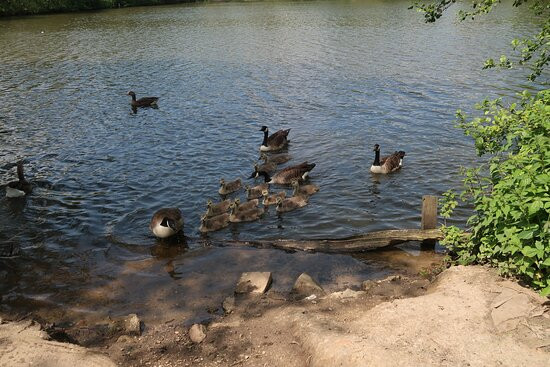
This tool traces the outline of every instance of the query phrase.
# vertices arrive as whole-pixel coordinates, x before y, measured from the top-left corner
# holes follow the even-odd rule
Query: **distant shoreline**
[[[226,2],[230,0],[59,0],[55,1],[37,0],[5,0],[0,2],[0,17],[23,16],[48,14],[57,13],[65,13],[96,10],[122,8],[126,7],[147,6],[176,4],[191,3]]]

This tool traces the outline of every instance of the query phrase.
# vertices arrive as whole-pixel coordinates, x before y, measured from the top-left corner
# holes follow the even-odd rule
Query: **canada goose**
[[[228,226],[229,224],[229,219],[230,213],[222,213],[224,214],[217,215],[209,218],[205,216],[201,216],[201,224],[198,230],[203,233],[220,230]]]
[[[311,184],[305,185],[300,185],[298,180],[292,180],[292,185],[294,189],[293,194],[293,196],[305,196],[306,198],[318,192],[319,191],[319,187],[315,185]]]
[[[247,194],[247,198],[248,200],[255,199],[262,197],[262,192],[263,190],[267,190],[269,186],[269,184],[265,183],[258,185],[251,188],[248,184],[245,187]]]
[[[287,199],[278,198],[276,199],[277,205],[276,209],[278,213],[291,211],[305,206],[308,204],[307,199],[302,196],[292,196],[294,197],[286,198]]]
[[[306,162],[301,163],[301,164],[285,168],[278,172],[271,178],[268,173],[263,171],[258,172],[258,176],[264,176],[264,181],[271,184],[288,185],[294,180],[305,180],[311,170],[316,166],[315,163],[309,164]]]
[[[219,203],[213,204],[212,200],[208,200],[207,205],[206,217],[212,217],[227,212],[232,202],[228,199],[225,200]]]
[[[274,133],[270,136],[268,136],[269,132],[267,126],[261,126],[263,127],[259,130],[264,132],[264,138],[261,146],[260,147],[260,151],[273,151],[281,149],[288,143],[287,137],[289,133],[290,129],[284,130],[280,130]]]
[[[6,197],[11,198],[22,197],[32,192],[32,187],[31,183],[26,180],[24,176],[23,164],[22,160],[17,163],[17,171],[18,181],[14,181],[7,184],[6,189]]]
[[[242,212],[243,211],[244,211],[257,207],[259,203],[259,199],[256,199],[250,200],[242,204],[240,203],[240,199],[237,198],[234,202],[234,203],[236,207],[236,211]]]
[[[253,221],[259,219],[264,212],[266,208],[260,207],[253,208],[245,211],[238,211],[235,202],[231,206],[231,210],[229,218],[230,222],[236,223],[240,222],[244,222]]]
[[[158,101],[159,97],[143,97],[139,99],[136,100],[136,94],[132,91],[128,91],[130,92],[126,93],[132,97],[131,105],[135,108],[140,107],[147,107],[156,106]]]
[[[259,159],[263,159],[265,164],[266,163],[270,163],[271,162],[277,164],[282,164],[287,162],[291,160],[291,156],[287,154],[280,154],[268,156],[268,155],[262,152]]]
[[[182,229],[184,223],[181,211],[177,208],[163,208],[155,212],[151,220],[149,227],[155,236],[159,238],[166,238],[174,235]]]
[[[284,191],[279,192],[275,194],[269,195],[269,193],[267,189],[263,190],[262,194],[264,198],[262,202],[263,206],[268,206],[273,205],[277,203],[277,198],[281,198],[282,199],[286,198],[286,192]]]
[[[371,166],[370,171],[373,173],[378,173],[385,174],[393,172],[401,168],[403,159],[405,155],[405,151],[396,151],[392,154],[384,157],[380,160],[380,148],[378,144],[375,144],[374,148],[375,156],[374,162]]]
[[[276,170],[277,166],[276,164],[272,163],[263,163],[265,164],[257,165],[259,164],[254,164],[254,172],[248,177],[251,178],[257,178],[260,176],[260,172],[272,173],[272,172]]]
[[[218,191],[220,195],[225,195],[238,191],[241,187],[241,180],[237,179],[233,181],[227,182],[222,178],[221,180],[220,178],[220,187],[219,191]]]

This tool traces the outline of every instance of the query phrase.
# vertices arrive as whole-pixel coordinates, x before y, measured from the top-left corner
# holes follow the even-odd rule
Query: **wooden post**
[[[436,196],[429,195],[425,195],[422,199],[422,209],[421,228],[422,230],[435,229],[437,225],[437,221],[438,217],[437,208],[438,204]],[[422,242],[422,249],[435,249],[435,240],[427,240]]]

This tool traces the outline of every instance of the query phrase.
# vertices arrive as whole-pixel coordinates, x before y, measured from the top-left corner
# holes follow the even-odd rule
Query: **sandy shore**
[[[361,291],[347,290],[304,300],[289,300],[288,295],[271,292],[262,295],[237,297],[233,312],[215,319],[205,326],[205,339],[197,344],[189,338],[189,326],[178,320],[156,325],[144,325],[141,336],[116,335],[86,343],[93,348],[86,349],[66,343],[44,340],[45,334],[28,321],[4,322],[0,327],[0,366],[16,366],[39,365],[49,360],[57,366],[68,366],[74,363],[74,358],[80,358],[79,366],[110,366],[114,364],[126,366],[404,366],[414,365],[433,366],[537,366],[550,365],[550,314],[548,300],[514,282],[500,278],[491,268],[462,266],[446,269],[433,282],[417,277],[408,278],[392,277],[385,280],[365,282]]]

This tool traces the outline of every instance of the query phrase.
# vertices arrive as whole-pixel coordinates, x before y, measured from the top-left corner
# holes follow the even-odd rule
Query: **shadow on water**
[[[316,279],[330,292],[348,287],[357,289],[363,280],[379,278],[393,273],[417,275],[421,268],[427,268],[441,260],[441,254],[432,251],[422,252],[417,250],[418,244],[406,244],[396,248],[353,255],[345,255],[297,252],[268,249],[224,247],[207,247],[172,245],[156,242],[147,247],[152,256],[111,265],[112,260],[122,256],[114,254],[96,258],[94,266],[90,258],[81,257],[82,264],[66,266],[53,259],[37,264],[35,260],[24,257],[13,259],[0,259],[2,283],[2,301],[0,308],[2,312],[23,314],[30,312],[46,320],[61,320],[72,322],[83,319],[92,322],[101,320],[108,316],[118,316],[135,312],[147,323],[158,323],[173,319],[180,319],[190,323],[210,318],[212,310],[219,309],[224,298],[233,294],[234,287],[241,273],[248,271],[271,271],[273,275],[272,290],[283,293],[289,292],[299,273],[306,272]]]

